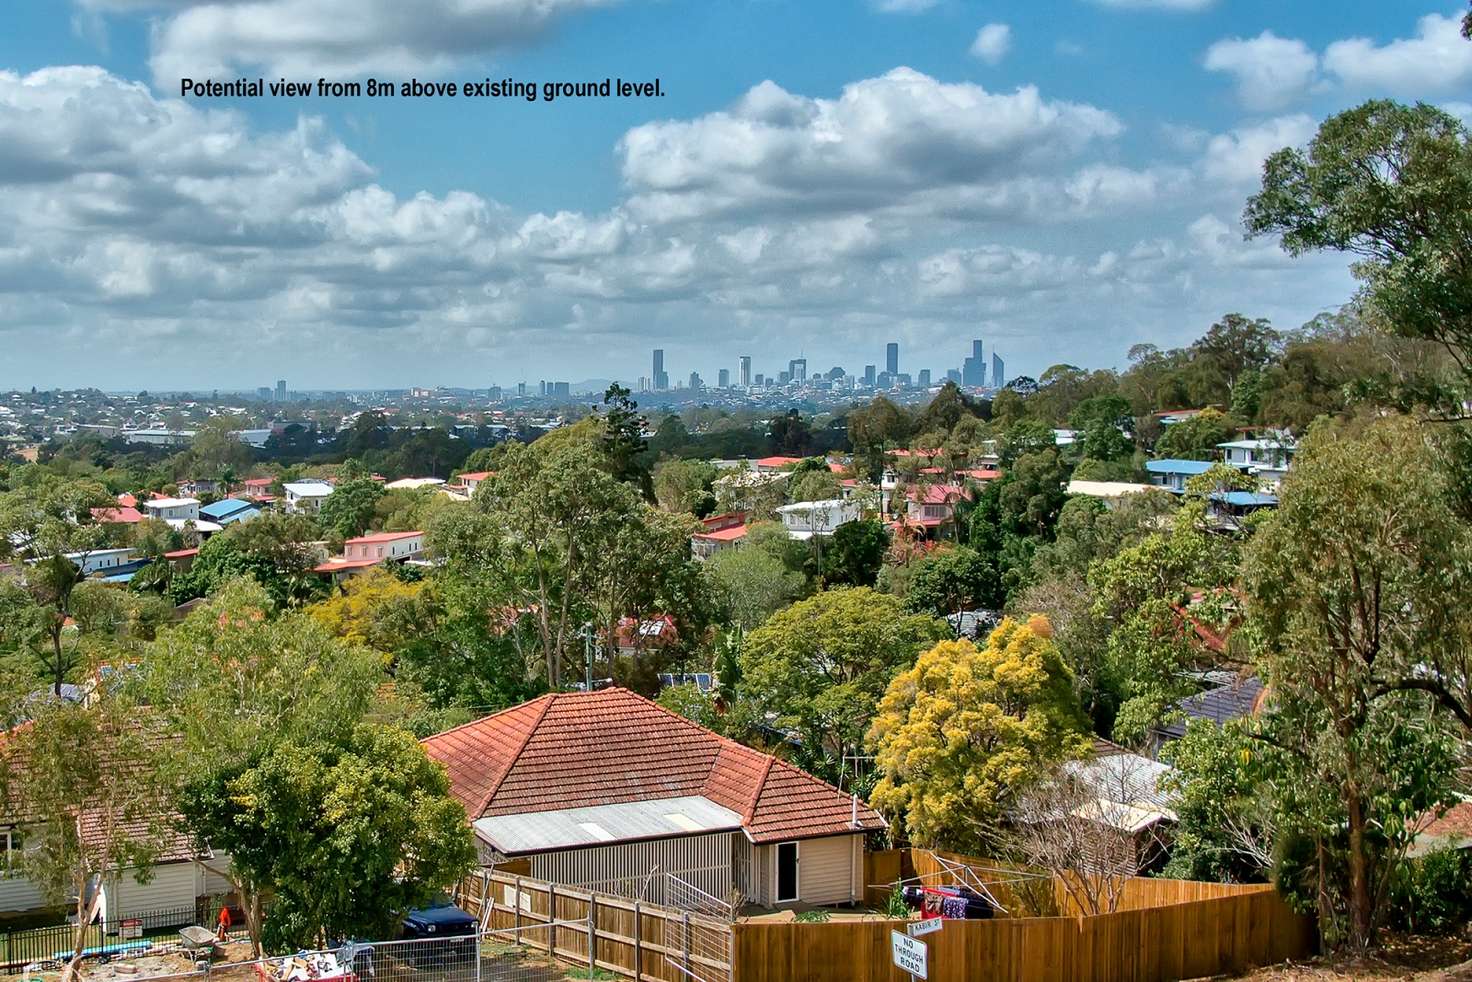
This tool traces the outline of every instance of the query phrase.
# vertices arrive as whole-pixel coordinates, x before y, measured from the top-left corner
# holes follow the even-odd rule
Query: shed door
[[[799,844],[795,842],[778,843],[776,851],[777,861],[777,877],[776,902],[798,901],[799,897]]]

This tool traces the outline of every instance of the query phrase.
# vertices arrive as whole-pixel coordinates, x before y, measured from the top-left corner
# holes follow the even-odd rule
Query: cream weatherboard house
[[[714,899],[764,907],[839,905],[862,900],[865,837],[886,824],[866,803],[787,763],[720,736],[623,688],[552,694],[425,739],[426,752],[447,767],[454,795],[463,803],[486,865],[515,868],[536,879],[671,904],[667,891],[688,886]]]

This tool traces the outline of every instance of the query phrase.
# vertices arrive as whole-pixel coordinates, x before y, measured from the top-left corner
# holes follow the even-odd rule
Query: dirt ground
[[[1394,937],[1386,940],[1384,948],[1373,955],[1325,956],[1305,963],[1276,966],[1259,970],[1242,977],[1245,982],[1374,982],[1393,979],[1415,982],[1472,982],[1472,943],[1453,938]]]

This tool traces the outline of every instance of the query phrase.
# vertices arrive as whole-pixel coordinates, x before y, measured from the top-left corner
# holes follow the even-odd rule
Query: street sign
[[[943,917],[931,917],[908,923],[906,929],[909,937],[921,937],[939,930],[943,927],[944,921]]]
[[[899,931],[891,931],[893,965],[917,979],[927,979],[927,944]]]

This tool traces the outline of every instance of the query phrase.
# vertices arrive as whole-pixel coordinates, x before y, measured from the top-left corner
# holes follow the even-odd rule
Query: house
[[[1159,868],[1168,857],[1169,827],[1178,820],[1174,808],[1178,797],[1165,787],[1164,777],[1173,771],[1169,765],[1132,752],[1107,740],[1096,737],[1092,753],[1085,759],[1065,762],[1063,771],[1074,783],[1084,800],[1073,809],[1073,815],[1130,837],[1135,842],[1136,862],[1142,870]]]
[[[290,483],[283,485],[286,501],[286,508],[288,512],[315,514],[320,508],[323,501],[332,494],[334,487],[325,481],[304,481]]]
[[[198,499],[190,497],[158,497],[142,502],[147,517],[168,521],[197,521],[200,517],[200,503]]]
[[[1289,441],[1281,439],[1240,439],[1215,445],[1223,452],[1223,462],[1258,478],[1276,488],[1291,467],[1292,460],[1296,452],[1296,446]]]
[[[922,530],[927,538],[937,539],[954,537],[956,521],[955,512],[959,502],[971,500],[972,494],[965,486],[954,484],[928,484],[908,487],[906,494],[906,510],[902,521],[913,528]]]
[[[1437,849],[1453,849],[1462,850],[1472,847],[1472,801],[1462,800],[1448,806],[1440,806],[1424,812],[1411,823],[1413,838],[1406,852],[1407,858],[1419,858]]]
[[[794,539],[807,540],[817,536],[829,536],[839,525],[860,519],[860,508],[856,501],[840,498],[789,504],[776,508],[777,512],[790,537]]]
[[[619,655],[634,656],[650,651],[656,651],[678,643],[679,638],[677,626],[673,618],[666,614],[659,614],[640,620],[630,617],[624,617],[618,623],[615,638]]]
[[[343,553],[341,557],[324,561],[314,568],[314,572],[331,576],[335,582],[362,572],[367,569],[385,562],[402,562],[417,558],[424,552],[424,533],[420,531],[375,533],[345,540]]]
[[[1266,698],[1267,688],[1255,675],[1216,684],[1175,704],[1166,716],[1170,721],[1157,727],[1151,735],[1157,751],[1166,743],[1184,736],[1188,725],[1192,720],[1203,720],[1217,724],[1258,715]]]
[[[109,525],[132,525],[142,522],[145,516],[136,507],[120,505],[115,507],[92,508],[91,513],[94,520],[100,524]]]
[[[793,466],[801,462],[802,458],[786,456],[768,456],[752,461],[753,467],[757,472],[766,473],[779,471]]]
[[[215,494],[220,489],[217,481],[209,479],[194,479],[181,481],[178,485],[178,489],[181,495],[195,497],[210,494]]]
[[[249,500],[233,498],[225,498],[207,505],[200,506],[199,513],[207,519],[222,526],[253,519],[261,514],[260,506]]]
[[[68,553],[67,557],[76,565],[84,576],[89,576],[116,568],[132,561],[135,551],[132,547],[100,549],[83,552]]]
[[[241,490],[246,497],[255,498],[262,496],[269,495],[271,486],[276,479],[269,478],[255,478],[247,479],[241,482]]]
[[[553,693],[423,740],[427,754],[447,767],[453,796],[463,804],[487,866],[517,863],[532,877],[553,883],[589,887],[661,903],[679,902],[666,888],[685,884],[722,901],[736,893],[742,901],[764,906],[849,904],[864,897],[865,836],[886,824],[867,804],[785,762],[714,733],[624,688],[587,692]]]
[[[452,488],[467,499],[473,497],[476,490],[483,482],[495,475],[493,471],[479,471],[477,472],[468,472],[460,474],[446,489]]]
[[[1148,460],[1144,466],[1153,484],[1179,494],[1183,494],[1190,479],[1205,473],[1213,466],[1213,462],[1176,459]]]
[[[698,560],[704,560],[720,552],[737,548],[741,545],[747,533],[746,515],[742,512],[732,512],[702,519],[703,531],[692,535],[691,540],[692,557]]]

